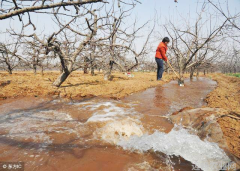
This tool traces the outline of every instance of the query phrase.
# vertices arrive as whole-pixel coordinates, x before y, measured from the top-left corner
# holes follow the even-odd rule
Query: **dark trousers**
[[[156,58],[155,58],[157,65],[157,80],[161,80],[164,70],[164,63],[162,59]]]

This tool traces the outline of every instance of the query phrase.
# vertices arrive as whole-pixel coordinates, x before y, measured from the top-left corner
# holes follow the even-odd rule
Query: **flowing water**
[[[190,134],[188,131],[178,126],[172,125],[167,118],[161,116],[167,116],[176,111],[187,106],[198,107],[206,105],[204,99],[209,92],[216,86],[216,82],[206,78],[200,78],[192,81],[188,80],[185,81],[185,87],[179,87],[176,81],[135,94],[118,101],[114,100],[99,98],[86,99],[82,101],[71,102],[58,99],[57,100],[34,98],[25,98],[3,101],[0,105],[0,161],[11,162],[16,162],[23,161],[26,171],[38,170],[47,171],[57,170],[64,171],[87,171],[112,170],[116,171],[124,170],[128,171],[145,170],[180,170],[184,171],[193,170],[200,170],[213,171],[221,169],[222,165],[230,160],[223,151],[216,144],[201,140],[195,135]]]

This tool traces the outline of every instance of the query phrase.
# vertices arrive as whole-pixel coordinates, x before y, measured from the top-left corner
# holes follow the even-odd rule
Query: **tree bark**
[[[67,78],[70,74],[69,72],[62,72],[62,74],[57,78],[53,84],[54,86],[58,87],[62,86],[61,85]]]
[[[37,67],[34,63],[33,66],[34,73],[36,76],[37,68]]]
[[[12,74],[12,69],[8,69],[8,73],[11,74]]]
[[[6,19],[17,15],[22,14],[29,12],[33,12],[34,11],[47,9],[52,8],[58,7],[75,6],[94,3],[98,2],[102,2],[102,0],[83,0],[79,1],[75,1],[61,2],[59,2],[50,4],[35,6],[30,6],[22,8],[19,8],[14,10],[7,13],[1,14],[0,16],[0,20]]]
[[[196,75],[197,79],[199,76],[199,69],[197,69],[196,73],[197,71]]]
[[[41,66],[41,74],[43,77],[44,73],[44,68],[45,67]]]
[[[109,80],[110,78],[113,66],[113,61],[110,61],[108,66],[105,70],[104,75],[104,80]]]
[[[8,57],[7,59],[6,57],[5,62],[7,66],[7,70],[9,74],[12,74],[13,67],[11,67],[11,65]]]
[[[184,67],[183,57],[181,56],[179,60],[180,65],[179,66],[179,71],[180,81],[183,82],[184,80],[183,79],[183,75],[184,69],[183,71]]]
[[[194,69],[192,67],[190,70],[190,78],[192,81],[194,73]]]
[[[61,64],[60,69],[60,73],[63,73],[63,68]]]
[[[108,81],[110,77],[111,73],[111,70],[106,70],[104,73],[104,80]]]
[[[84,74],[88,74],[88,69],[87,58],[85,56],[84,61]]]
[[[91,62],[91,75],[94,76],[94,69],[93,62]]]
[[[12,74],[12,66],[11,68],[10,64],[7,63],[7,70],[9,74]]]

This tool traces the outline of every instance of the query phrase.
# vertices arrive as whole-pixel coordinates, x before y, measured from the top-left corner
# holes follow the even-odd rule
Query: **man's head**
[[[166,37],[162,40],[163,44],[164,42],[167,46],[168,44],[170,41],[171,40],[167,37]]]

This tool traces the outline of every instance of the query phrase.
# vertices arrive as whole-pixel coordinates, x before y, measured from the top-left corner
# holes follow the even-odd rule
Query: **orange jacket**
[[[157,48],[155,57],[157,58],[164,59],[162,60],[167,61],[168,59],[166,55],[166,52],[168,48],[167,47],[162,41],[158,46]]]

